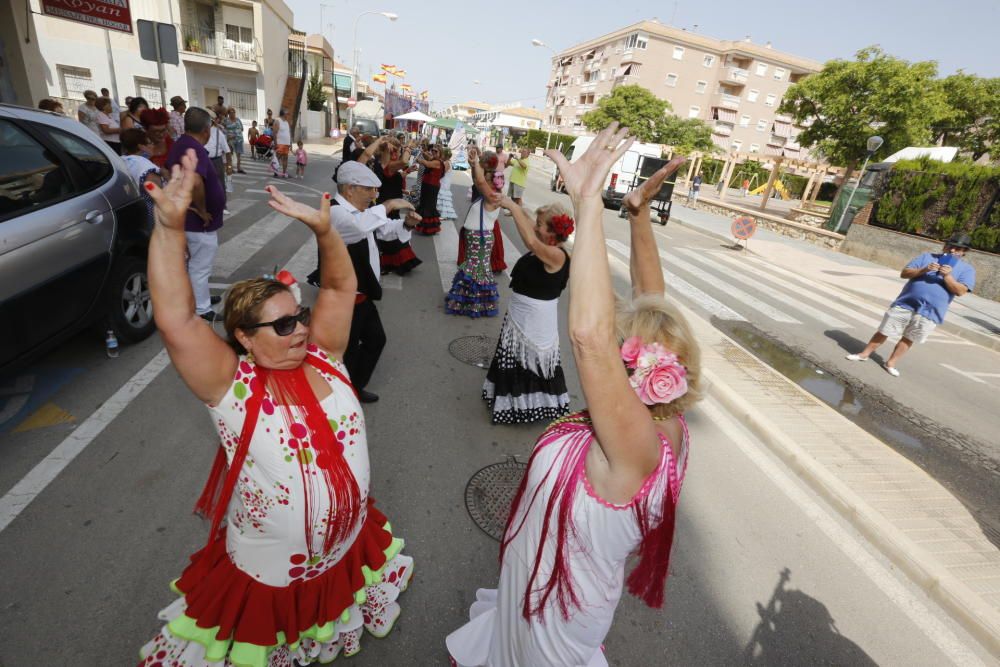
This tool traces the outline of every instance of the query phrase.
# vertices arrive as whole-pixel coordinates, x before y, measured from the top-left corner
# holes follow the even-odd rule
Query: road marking
[[[254,204],[261,204],[260,200],[237,198],[227,201],[227,207],[230,212],[230,216],[238,214],[249,207]]]
[[[667,288],[681,294],[705,311],[723,320],[732,321],[748,321],[744,317],[721,302],[666,269],[662,269],[662,271]],[[629,248],[617,240],[606,240],[607,245],[625,257],[629,256]],[[614,256],[608,255],[623,266],[624,277],[627,284],[630,279],[629,266]]]
[[[910,591],[879,562],[851,533],[838,524],[820,504],[813,500],[787,472],[764,453],[761,446],[740,431],[732,416],[719,406],[715,398],[709,398],[698,406],[708,419],[728,436],[728,442],[734,443],[809,520],[866,575],[907,618],[955,664],[970,667],[985,666],[978,656],[958,639],[954,632],[935,616],[920,599]]]
[[[507,265],[507,269],[502,272],[502,273],[507,275],[509,281],[510,280],[513,267],[522,254],[507,235],[501,230],[501,238],[504,246],[505,262]]]
[[[279,234],[289,225],[292,219],[280,213],[273,211],[230,239],[220,247],[213,264],[212,276],[229,277],[258,251]]]
[[[1000,373],[999,373],[964,371],[948,364],[944,363],[940,363],[941,366],[946,368],[969,379],[981,384],[991,384],[981,378],[985,377],[990,378],[1000,378]]]
[[[438,265],[440,278],[443,290],[446,294],[451,290],[452,281],[457,269],[457,262],[459,242],[459,234],[454,223],[447,222],[441,225],[441,232],[433,236],[434,247]]]
[[[169,357],[166,350],[162,350],[85,420],[23,478],[0,499],[0,533],[4,530],[131,402],[144,389],[169,365]]]
[[[668,256],[664,250],[660,249],[658,254],[667,262],[673,264],[711,286],[738,299],[746,306],[777,322],[793,324],[802,324],[798,320],[775,308],[744,291],[731,285],[709,273],[675,256]]]
[[[75,421],[75,416],[51,402],[43,405],[31,415],[19,424],[12,432],[19,433],[50,426],[58,424],[71,423]]]
[[[318,260],[318,248],[316,238],[311,233],[309,237],[306,241],[282,267],[291,273],[301,283],[305,283],[307,276],[316,268]]]
[[[827,312],[801,302],[786,295],[781,296],[782,303],[828,326],[838,329],[850,329],[852,325],[833,317]],[[673,252],[682,254],[687,258],[710,268],[726,268],[715,265],[710,257],[706,257],[703,251],[686,248],[674,248]],[[773,277],[758,269],[748,266],[741,266],[736,262],[738,269],[764,280],[776,287],[781,287]],[[809,296],[808,293],[800,292],[797,296]],[[730,260],[735,259],[723,256],[719,259]],[[752,284],[753,280],[747,280],[746,284]]]
[[[403,285],[402,276],[392,274],[381,276],[381,284],[383,288],[397,290],[403,290]]]

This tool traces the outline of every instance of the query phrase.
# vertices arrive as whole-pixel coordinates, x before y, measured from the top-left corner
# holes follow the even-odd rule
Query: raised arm
[[[621,486],[638,488],[642,480],[658,465],[657,435],[652,417],[629,383],[615,331],[615,304],[602,221],[604,208],[600,193],[610,168],[632,144],[625,129],[618,131],[618,123],[613,123],[596,137],[589,149],[571,165],[558,150],[549,150],[545,154],[557,164],[574,205],[577,226],[574,245],[574,256],[570,272],[569,333],[581,382],[598,441],[606,457],[610,474]]]
[[[548,270],[555,271],[562,267],[566,257],[565,253],[557,246],[551,246],[540,240],[535,232],[535,222],[526,211],[508,196],[504,195],[499,198],[499,206],[511,212],[520,237],[529,251],[541,260]]]
[[[664,181],[678,169],[685,159],[681,157],[673,159],[649,178],[638,188],[629,193],[622,202],[628,213],[631,230],[630,257],[630,273],[634,298],[649,293],[663,294],[665,290],[658,249],[652,229],[649,203],[661,187]]]
[[[155,222],[148,252],[148,274],[154,317],[168,353],[180,376],[195,395],[205,403],[215,404],[225,395],[236,369],[237,359],[235,352],[215,333],[207,322],[196,314],[193,291],[186,269],[186,242],[184,224],[197,178],[195,171],[197,161],[194,151],[189,149],[179,165],[175,165],[166,188],[161,188],[150,182],[143,184],[155,202]]]
[[[370,143],[356,159],[359,163],[366,164],[372,160],[379,146],[383,141],[385,137],[381,136]]]
[[[323,349],[340,359],[346,350],[357,289],[357,281],[346,245],[330,223],[331,198],[329,193],[324,193],[318,210],[300,202],[293,200],[273,186],[267,186],[271,198],[268,204],[276,211],[299,220],[308,226],[316,237],[320,260],[320,288],[313,310],[310,332],[310,339]]]
[[[473,181],[479,191],[485,198],[489,199],[496,194],[492,184],[485,178],[485,173],[479,160],[481,155],[478,149],[474,148],[469,150],[469,160]]]

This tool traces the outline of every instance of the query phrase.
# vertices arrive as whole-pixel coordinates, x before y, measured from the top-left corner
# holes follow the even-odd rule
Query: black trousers
[[[350,330],[348,345],[344,355],[344,362],[353,385],[359,390],[366,387],[376,366],[387,340],[381,320],[375,304],[372,300],[368,299],[354,306],[353,317]]]

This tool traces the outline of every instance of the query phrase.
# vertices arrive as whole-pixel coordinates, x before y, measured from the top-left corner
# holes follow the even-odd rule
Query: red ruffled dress
[[[364,418],[343,364],[312,344],[306,360],[330,386],[333,393],[317,403],[327,417],[336,447],[319,451],[315,420],[289,420],[296,410],[280,404],[260,382],[253,363],[242,356],[232,386],[218,406],[209,406],[228,461],[232,462],[255,392],[264,391],[256,424],[219,535],[197,554],[172,587],[180,597],[158,615],[167,624],[141,651],[141,667],[287,667],[329,662],[338,655],[358,653],[363,629],[380,638],[388,634],[399,615],[398,595],[408,587],[413,560],[401,553],[403,541],[393,536],[390,524],[368,496],[370,473]],[[330,544],[329,524],[336,522],[338,493],[327,488],[323,471],[333,467],[323,458],[341,454],[359,493],[354,524],[345,526],[346,537]]]

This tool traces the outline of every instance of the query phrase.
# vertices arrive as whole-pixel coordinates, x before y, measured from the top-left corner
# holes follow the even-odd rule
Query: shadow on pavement
[[[995,323],[975,317],[967,316],[963,316],[964,319],[977,325],[989,332],[993,334],[1000,334],[1000,326],[997,326]]]
[[[760,666],[815,665],[819,664],[842,665],[855,667],[876,666],[877,664],[862,648],[839,632],[835,620],[823,603],[801,591],[784,587],[791,578],[791,571],[786,567],[781,573],[771,599],[764,605],[756,603],[760,620],[745,650],[743,665]]]

